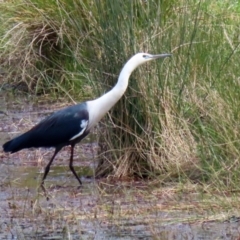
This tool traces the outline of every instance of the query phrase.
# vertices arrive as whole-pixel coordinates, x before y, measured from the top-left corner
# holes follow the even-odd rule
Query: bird
[[[3,148],[4,152],[14,153],[27,148],[37,148],[41,147],[48,148],[53,147],[55,150],[53,155],[45,168],[41,183],[41,187],[45,192],[44,182],[49,172],[52,163],[59,151],[64,147],[70,145],[71,151],[69,162],[69,168],[81,186],[82,183],[73,166],[73,157],[75,145],[88,135],[89,133],[112,107],[116,104],[126,91],[131,73],[138,67],[143,64],[150,61],[161,58],[169,57],[172,55],[168,53],[154,55],[147,53],[138,53],[134,55],[126,62],[121,71],[116,84],[110,91],[98,98],[67,107],[57,111],[44,119],[28,131],[3,144]]]

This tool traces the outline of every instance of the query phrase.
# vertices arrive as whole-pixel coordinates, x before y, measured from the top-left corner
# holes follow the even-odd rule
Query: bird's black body
[[[69,107],[56,112],[46,118],[27,132],[19,136],[4,144],[3,147],[4,151],[13,153],[21,150],[25,148],[29,148],[34,147],[36,148],[41,147],[50,147],[61,148],[74,142],[76,143],[86,136],[86,133],[82,135],[78,138],[71,141],[69,140],[77,134],[82,131],[81,124],[81,120],[88,120],[89,116],[84,103]]]
[[[72,165],[73,159],[73,152],[75,144],[81,141],[89,132],[87,129],[87,124],[83,126],[80,124],[84,121],[86,124],[89,120],[89,116],[86,103],[82,103],[77,105],[71,106],[56,112],[51,115],[43,120],[27,132],[5,143],[3,146],[4,151],[13,153],[21,150],[25,148],[38,147],[55,147],[55,152],[45,170],[45,173],[43,179],[42,186],[47,175],[49,171],[50,166],[56,155],[64,146],[71,145],[72,148],[71,153],[70,164],[70,168],[81,185],[81,182],[74,170]]]

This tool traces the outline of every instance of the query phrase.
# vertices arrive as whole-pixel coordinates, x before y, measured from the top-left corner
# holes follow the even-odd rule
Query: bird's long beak
[[[168,53],[164,54],[160,54],[152,55],[151,59],[152,57],[152,59],[163,58],[172,56],[172,54],[166,54]]]

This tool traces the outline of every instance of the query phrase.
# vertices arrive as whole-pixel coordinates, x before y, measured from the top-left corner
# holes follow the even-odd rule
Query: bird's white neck
[[[132,57],[125,65],[122,70],[119,76],[117,84],[108,92],[102,96],[92,101],[88,101],[87,103],[89,112],[89,125],[88,129],[89,129],[95,126],[101,119],[117,102],[122,96],[126,90],[128,85],[129,78],[132,72],[137,66],[137,64],[132,63]]]

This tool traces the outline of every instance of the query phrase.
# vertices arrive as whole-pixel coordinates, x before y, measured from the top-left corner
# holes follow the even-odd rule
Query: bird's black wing
[[[85,104],[81,104],[66,108],[55,113],[51,115],[47,118],[34,127],[29,131],[34,139],[36,139],[37,145],[46,146],[44,147],[60,145],[65,144],[78,136],[80,137],[86,130],[89,119],[88,111]],[[36,135],[36,137],[33,136]]]
[[[68,107],[54,113],[48,117],[43,120],[27,132],[17,137],[5,144],[3,147],[5,151],[14,152],[18,151],[24,148],[37,147],[55,147],[68,145],[71,141],[76,140],[80,140],[86,135],[86,131],[89,119],[89,116],[87,108],[86,103],[82,103],[74,106]]]

